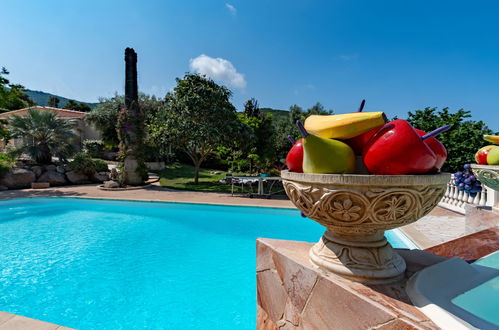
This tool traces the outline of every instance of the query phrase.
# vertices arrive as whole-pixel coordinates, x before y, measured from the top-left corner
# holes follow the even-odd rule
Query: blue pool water
[[[255,259],[255,238],[263,237],[316,242],[323,233],[323,227],[309,220],[302,218],[297,210],[265,208],[166,203],[90,200],[67,198],[38,198],[0,201],[0,310],[81,329],[254,329],[256,308]],[[395,247],[403,247],[404,243],[396,233],[388,231],[387,236]]]
[[[451,300],[456,305],[489,322],[499,327],[499,276],[485,282],[469,291],[465,292]],[[499,252],[496,252],[475,262],[476,265],[499,269]]]

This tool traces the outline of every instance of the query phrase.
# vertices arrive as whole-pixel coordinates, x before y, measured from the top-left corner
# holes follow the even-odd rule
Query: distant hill
[[[58,107],[63,108],[70,99],[60,96],[40,91],[35,91],[27,89],[26,88],[25,92],[30,98],[32,100],[37,104],[41,106],[47,106],[49,98],[53,96],[59,99],[59,103]],[[88,104],[92,109],[99,103],[94,103],[82,102]],[[80,103],[80,101],[76,100],[75,99],[76,102]]]
[[[287,120],[289,115],[289,111],[287,110],[282,110],[270,108],[260,108],[260,112],[261,111],[264,113],[270,113],[274,119],[283,119]]]

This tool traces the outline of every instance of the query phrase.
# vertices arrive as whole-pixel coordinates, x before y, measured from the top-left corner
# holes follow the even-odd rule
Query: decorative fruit
[[[303,171],[302,165],[303,163],[303,149],[302,138],[295,143],[293,145],[286,157],[286,164],[289,170],[293,172],[297,172],[302,173]]]
[[[379,126],[359,135],[355,137],[345,140],[344,142],[348,144],[354,151],[356,155],[362,155],[363,151],[363,149],[367,144],[370,139],[383,125]]]
[[[425,142],[432,150],[435,154],[437,158],[436,162],[435,167],[432,171],[436,171],[440,170],[445,162],[447,157],[447,153],[446,149],[442,143],[438,140],[436,138],[432,137],[425,140]],[[415,129],[417,133],[421,136],[423,136],[428,133],[418,129]]]
[[[483,138],[487,141],[495,144],[499,144],[499,136],[495,135],[497,136],[489,135],[484,135]]]
[[[488,165],[499,165],[499,146],[495,146],[489,150],[487,157],[487,161]]]
[[[492,149],[498,146],[492,145],[488,145],[479,149],[475,155],[475,159],[478,164],[486,165],[488,164],[487,160],[487,156],[491,149]]]
[[[468,164],[463,164],[464,171],[459,171],[454,174],[454,184],[459,190],[463,191],[469,195],[474,198],[477,194],[477,193],[482,191],[481,182],[477,180],[477,179],[473,174],[471,170],[471,166]]]
[[[305,128],[309,133],[322,138],[347,139],[354,137],[366,132],[371,129],[384,124],[388,120],[383,112],[355,112],[336,115],[313,115],[308,117],[305,122]]]
[[[297,125],[303,137],[302,141],[303,147],[303,173],[353,173],[355,170],[355,156],[353,150],[346,144],[340,141],[319,137],[308,133],[299,119]]]
[[[450,128],[449,124],[421,137],[407,121],[399,119],[387,124],[376,132],[371,138],[364,150],[364,162],[370,173],[382,175],[394,175],[417,174],[426,173],[435,168],[437,157],[430,147],[424,141]]]

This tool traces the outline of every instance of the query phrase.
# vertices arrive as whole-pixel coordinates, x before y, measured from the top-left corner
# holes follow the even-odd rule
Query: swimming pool
[[[256,316],[255,241],[256,237],[265,237],[316,242],[323,233],[324,227],[301,217],[298,210],[252,207],[218,206],[211,205],[99,200],[68,198],[35,198],[0,201],[0,310],[80,329],[235,329],[254,329]],[[387,237],[395,247],[405,247],[403,237],[392,231],[387,233]]]
[[[452,303],[465,310],[498,327],[499,327],[499,276],[497,276],[452,299]],[[474,265],[498,269],[499,271],[499,252],[496,252],[473,263]]]

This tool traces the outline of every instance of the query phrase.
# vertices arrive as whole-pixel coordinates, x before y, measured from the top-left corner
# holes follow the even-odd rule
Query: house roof
[[[41,111],[51,111],[56,112],[58,117],[63,118],[82,119],[86,113],[84,112],[72,110],[58,108],[43,106],[33,106],[31,107],[25,108],[17,110],[7,112],[0,114],[0,119],[4,119],[9,117],[13,115],[18,115],[22,116],[26,114],[28,110],[35,109]]]

